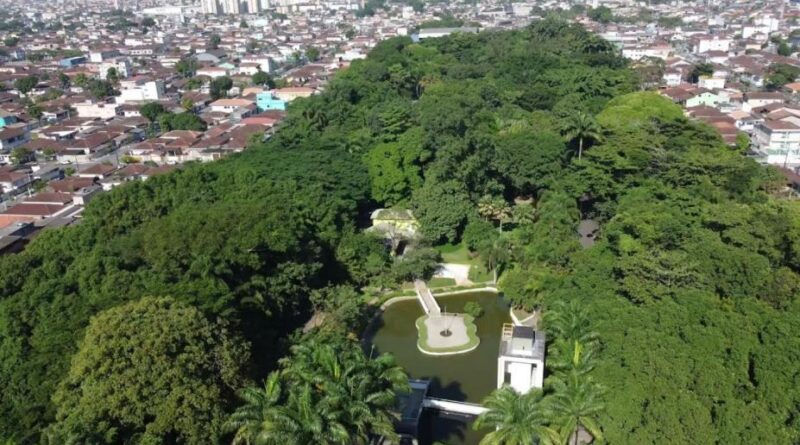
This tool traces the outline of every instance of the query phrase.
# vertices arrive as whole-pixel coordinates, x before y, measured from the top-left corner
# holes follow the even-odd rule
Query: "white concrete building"
[[[162,80],[153,80],[138,78],[120,81],[120,96],[117,97],[117,102],[121,104],[132,102],[142,102],[157,101],[163,98],[165,94],[164,84]]]
[[[106,120],[111,119],[121,114],[121,106],[118,104],[100,102],[100,103],[86,102],[73,105],[79,117],[98,118]]]
[[[760,155],[760,161],[769,164],[783,166],[791,168],[800,167],[800,126],[792,122],[784,120],[768,120],[755,125],[752,141],[757,151]]]
[[[694,53],[703,53],[711,51],[721,51],[728,52],[730,49],[731,39],[718,36],[711,36],[707,37],[703,37],[698,39],[694,49]]]
[[[132,72],[131,65],[129,59],[125,58],[118,59],[105,61],[99,64],[99,77],[104,80],[107,78],[108,70],[111,68],[115,68],[118,74],[120,79],[124,79],[130,76]]]
[[[498,358],[497,387],[508,385],[519,393],[526,393],[533,388],[542,388],[544,379],[545,335],[543,331],[535,331],[532,327],[504,325]]]
[[[698,86],[701,88],[710,89],[708,90],[722,89],[725,87],[726,79],[723,77],[701,76],[698,81]]]

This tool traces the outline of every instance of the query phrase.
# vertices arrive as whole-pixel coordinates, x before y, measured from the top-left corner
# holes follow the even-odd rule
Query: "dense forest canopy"
[[[93,200],[79,225],[44,232],[20,254],[0,257],[0,437],[23,443],[76,440],[82,443],[207,443],[231,439],[233,433],[222,426],[221,413],[233,413],[240,404],[230,386],[252,382],[264,387],[247,401],[309,407],[329,406],[331,394],[319,394],[313,378],[277,361],[292,349],[306,372],[326,357],[316,357],[302,346],[310,341],[328,343],[319,350],[345,351],[365,374],[393,368],[390,362],[370,366],[345,338],[358,331],[365,314],[359,289],[383,286],[409,273],[397,270],[378,242],[362,233],[357,222],[377,205],[413,208],[429,243],[463,242],[475,250],[501,237],[510,254],[500,284],[515,306],[548,306],[565,299],[578,299],[597,329],[601,347],[594,379],[605,388],[600,424],[609,443],[796,443],[800,438],[800,302],[800,206],[775,195],[780,185],[774,173],[727,148],[711,128],[685,119],[677,106],[653,93],[635,93],[637,78],[610,44],[574,25],[547,19],[522,30],[451,36],[415,44],[405,38],[389,39],[334,78],[323,94],[291,104],[287,121],[273,138],[231,158],[118,188]],[[117,351],[122,332],[137,333],[137,328],[184,329],[193,352],[183,362],[208,391],[198,396],[208,423],[194,417],[179,400],[169,409],[145,408],[153,395],[135,391],[111,400],[106,388],[133,372],[134,386],[151,379],[179,396],[182,383],[158,374],[174,338],[159,339],[159,349],[136,352],[160,365],[127,371]],[[583,216],[600,222],[600,236],[592,248],[582,249],[575,229]],[[317,307],[333,315],[320,334],[292,335]],[[137,413],[93,408],[93,403],[138,407]],[[337,412],[326,414],[320,425],[348,425]],[[400,381],[395,375],[369,389],[382,393]],[[379,407],[374,420],[353,428],[386,427]],[[234,360],[209,363],[196,350]],[[280,384],[298,386],[291,394],[275,389]],[[95,368],[98,359],[122,365]],[[242,426],[253,420],[237,410]],[[173,409],[187,414],[173,423]]]

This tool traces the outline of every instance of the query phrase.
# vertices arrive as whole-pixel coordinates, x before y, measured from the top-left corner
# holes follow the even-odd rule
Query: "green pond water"
[[[403,366],[411,378],[432,380],[429,396],[453,400],[480,403],[496,386],[496,376],[497,358],[502,325],[510,322],[509,307],[501,297],[491,292],[476,292],[436,298],[440,306],[446,312],[463,312],[464,304],[470,301],[478,302],[484,308],[484,314],[476,320],[477,332],[481,342],[477,349],[468,353],[449,356],[431,356],[423,354],[416,348],[417,332],[415,326],[416,319],[424,314],[418,300],[401,301],[390,306],[374,324],[368,337],[376,354],[388,352],[394,355],[399,365]],[[422,445],[427,445],[436,441],[451,445],[476,445],[484,433],[472,431],[470,423],[462,418],[449,416],[427,409],[420,426],[420,440]]]

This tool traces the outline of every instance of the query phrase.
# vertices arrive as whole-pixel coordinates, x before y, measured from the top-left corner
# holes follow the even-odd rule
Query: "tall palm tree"
[[[317,413],[323,416],[325,430],[335,437],[342,427],[348,434],[348,444],[366,443],[370,434],[379,434],[390,438],[395,437],[392,411],[398,393],[408,391],[407,376],[390,355],[382,355],[374,359],[368,359],[357,345],[346,341],[336,346],[313,341],[306,341],[292,348],[292,354],[283,373],[293,387],[309,391],[316,401]],[[302,443],[322,443],[316,441]]]
[[[509,260],[511,256],[511,247],[509,242],[504,238],[499,238],[486,244],[479,248],[479,253],[487,269],[492,271],[493,277],[493,281],[496,285],[498,278],[498,272]]]
[[[510,219],[512,210],[509,204],[501,197],[493,197],[487,194],[478,201],[478,213],[483,217],[492,220],[498,221],[499,225],[499,231],[502,232],[503,223]]]
[[[590,343],[585,345],[578,341],[573,341],[569,342],[562,342],[558,345],[554,345],[552,352],[548,358],[547,367],[556,377],[560,377],[570,372],[583,376],[591,372],[594,368],[596,347],[594,343]]]
[[[601,130],[595,119],[591,116],[579,110],[578,112],[570,116],[561,131],[567,139],[571,141],[578,140],[578,159],[581,159],[585,141],[590,140],[595,141],[599,141],[601,137]]]
[[[572,437],[572,445],[578,445],[578,434],[581,427],[591,434],[596,440],[603,440],[602,432],[596,418],[604,408],[600,398],[601,388],[589,378],[576,372],[570,372],[560,378],[551,378],[548,382],[555,392],[549,399],[549,407],[555,421],[559,426],[562,443],[568,443]]]
[[[482,403],[488,410],[479,416],[472,426],[475,430],[490,428],[495,430],[486,435],[481,441],[480,445],[530,445],[534,443],[545,445],[555,444],[560,441],[558,432],[548,425],[549,413],[546,405],[543,401],[543,391],[533,390],[521,395],[507,385],[491,393]]]
[[[544,315],[544,325],[549,334],[553,336],[556,342],[566,344],[577,341],[585,347],[597,341],[598,335],[592,328],[590,316],[588,311],[578,299],[574,298],[567,300],[560,300],[556,302],[548,308]]]
[[[282,437],[282,420],[283,416],[279,404],[281,400],[282,391],[279,373],[275,372],[268,376],[262,388],[252,387],[247,387],[239,391],[239,397],[243,400],[244,404],[236,409],[234,413],[228,418],[223,427],[228,432],[235,432],[233,445],[242,444],[251,445],[260,444],[279,443]]]

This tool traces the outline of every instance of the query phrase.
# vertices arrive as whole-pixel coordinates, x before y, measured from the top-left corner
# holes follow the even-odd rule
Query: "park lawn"
[[[465,245],[461,244],[454,245],[452,244],[446,244],[435,247],[440,253],[442,257],[442,262],[447,263],[465,264],[476,265],[480,263],[479,258],[471,256],[469,251]]]
[[[437,288],[455,286],[457,281],[451,278],[437,277],[433,277],[427,283],[430,288]]]
[[[477,264],[473,264],[469,271],[469,278],[472,282],[477,283],[484,283],[493,281],[493,276],[492,272],[486,269],[483,265]]]

